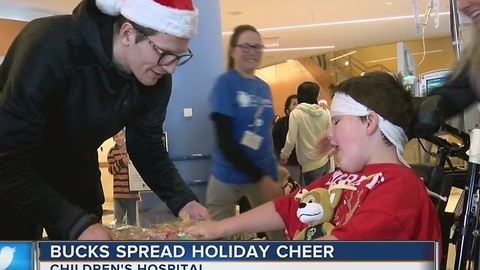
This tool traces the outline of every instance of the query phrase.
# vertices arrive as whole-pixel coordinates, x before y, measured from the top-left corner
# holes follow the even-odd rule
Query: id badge
[[[243,134],[243,135],[240,142],[241,144],[250,148],[254,150],[258,150],[263,140],[263,137],[256,134],[250,131],[245,131]]]

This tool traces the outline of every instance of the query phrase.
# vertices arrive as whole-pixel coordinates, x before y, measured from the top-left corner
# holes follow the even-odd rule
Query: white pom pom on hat
[[[318,101],[318,105],[322,104],[327,105],[328,105],[328,104],[327,100],[323,99],[322,99]]]
[[[198,21],[198,9],[193,5],[192,0],[96,0],[97,7],[104,13],[113,16],[123,15],[124,17],[141,26],[149,28],[164,33],[181,38],[191,38],[196,34]]]
[[[126,0],[96,0],[96,4],[99,9],[104,13],[112,16],[116,16],[120,15],[120,11],[125,1]]]

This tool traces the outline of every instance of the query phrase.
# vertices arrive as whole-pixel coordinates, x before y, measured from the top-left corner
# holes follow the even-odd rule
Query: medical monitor
[[[436,88],[441,86],[446,83],[451,72],[451,69],[442,69],[428,72],[420,75],[419,78],[418,96],[422,97],[426,96],[432,92]],[[462,113],[451,118],[446,121],[451,126],[464,132],[468,132],[475,128],[478,128],[480,120],[479,110],[478,103],[474,103]]]
[[[402,78],[402,82],[406,90],[410,92],[413,97],[417,91],[416,65],[413,56],[408,48],[404,42],[397,42],[397,71],[400,78]]]
[[[436,88],[441,86],[446,83],[450,74],[451,70],[449,69],[443,69],[439,70],[436,70],[421,74],[419,77],[419,82],[418,93],[415,94],[415,96],[423,97],[426,96],[432,92],[432,90]]]

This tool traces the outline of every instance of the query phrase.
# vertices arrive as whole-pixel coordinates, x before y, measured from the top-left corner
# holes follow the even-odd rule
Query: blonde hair
[[[455,69],[451,77],[451,80],[454,80],[460,77],[466,73],[469,79],[471,86],[471,88],[475,91],[477,96],[480,96],[480,76],[478,76],[478,71],[480,67],[480,46],[477,44],[480,44],[480,28],[472,26],[470,38],[468,42],[463,49],[463,51],[460,60]]]
[[[280,186],[283,187],[286,185],[290,176],[290,174],[288,170],[284,167],[280,165],[278,165],[278,181],[277,181]]]

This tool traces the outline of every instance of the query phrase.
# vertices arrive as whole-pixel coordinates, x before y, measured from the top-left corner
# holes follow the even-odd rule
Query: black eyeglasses
[[[258,53],[262,52],[265,47],[264,45],[260,44],[255,45],[245,44],[238,44],[234,46],[240,48],[241,51],[245,53],[249,53],[252,50],[257,53]]]
[[[153,48],[159,56],[159,60],[157,62],[158,65],[163,66],[168,66],[172,64],[175,64],[176,66],[180,66],[184,64],[190,60],[193,56],[192,50],[188,49],[188,52],[183,53],[179,54],[164,51],[161,49],[143,33],[137,30],[143,37]]]

